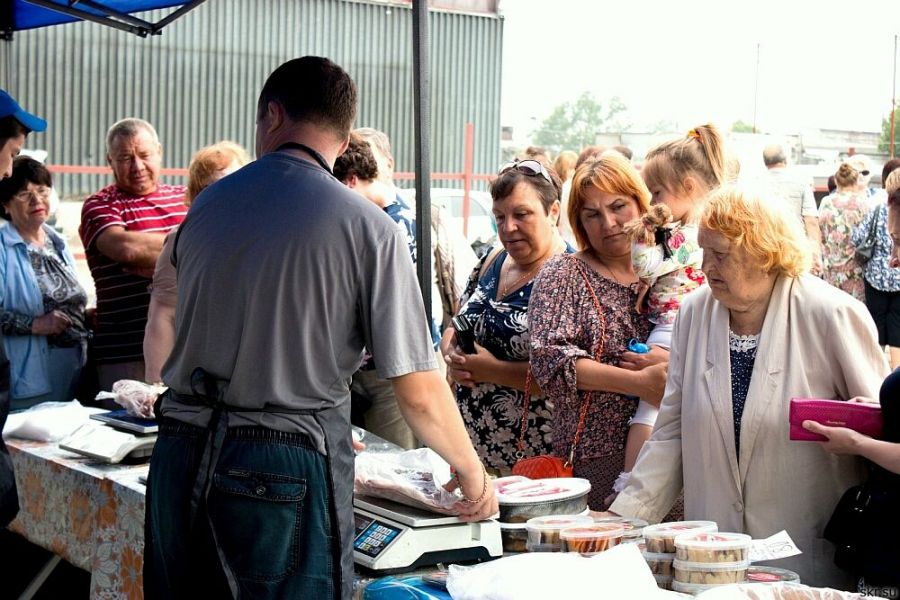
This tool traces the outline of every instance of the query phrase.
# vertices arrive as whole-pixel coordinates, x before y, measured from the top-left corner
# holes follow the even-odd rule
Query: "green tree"
[[[732,124],[731,131],[738,133],[753,133],[754,129],[752,125],[745,122],[741,120],[737,120]]]
[[[604,104],[588,92],[585,92],[573,102],[566,102],[556,107],[533,135],[534,144],[545,147],[554,154],[566,149],[577,151],[586,146],[596,143],[597,133],[606,130],[626,131],[630,126],[621,122],[618,118],[626,112],[626,107],[618,97],[613,97]]]
[[[879,151],[886,153],[890,152],[890,115],[888,115],[883,119],[882,128],[882,133],[879,145]],[[894,142],[895,154],[900,151],[900,107],[896,107],[894,111],[895,126],[894,137]]]

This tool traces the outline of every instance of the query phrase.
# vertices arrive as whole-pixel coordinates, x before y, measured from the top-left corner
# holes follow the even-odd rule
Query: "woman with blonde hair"
[[[743,532],[760,539],[785,528],[804,554],[780,560],[777,565],[797,572],[805,584],[840,587],[849,581],[832,566],[833,547],[822,538],[823,530],[843,491],[862,480],[862,463],[855,458],[829,455],[815,444],[789,440],[789,398],[830,398],[847,401],[857,396],[874,397],[888,369],[870,316],[861,304],[809,274],[811,248],[801,224],[776,197],[728,185],[709,194],[700,221],[699,241],[704,253],[702,267],[708,283],[683,301],[673,332],[668,381],[653,434],[643,448],[628,484],[609,509],[615,513],[655,521],[664,516],[683,488],[685,518],[714,520],[722,531]]]
[[[854,230],[874,207],[874,203],[865,192],[859,188],[859,182],[862,175],[850,162],[843,162],[835,174],[836,192],[823,198],[819,207],[819,224],[822,235],[822,253],[823,279],[832,285],[850,294],[858,300],[865,302],[863,267],[855,257],[855,249],[851,238]]]
[[[635,168],[618,152],[607,152],[584,163],[575,171],[568,213],[580,251],[576,255],[551,257],[539,275],[532,293],[529,320],[531,349],[530,360],[534,378],[555,405],[552,434],[554,454],[573,461],[575,475],[589,480],[593,486],[587,503],[600,511],[625,463],[625,445],[629,422],[636,409],[635,395],[658,405],[665,383],[666,352],[659,350],[640,358],[640,371],[623,368],[629,339],[646,339],[650,323],[635,311],[638,279],[631,265],[631,243],[622,228],[648,211],[650,195]]]
[[[175,311],[177,299],[176,271],[172,261],[174,242],[177,238],[176,230],[168,235],[157,262],[151,287],[151,299],[143,344],[145,363],[145,379],[149,382],[160,382],[161,371],[173,348],[175,339]],[[192,158],[188,168],[188,182],[184,203],[189,207],[204,189],[250,162],[249,154],[243,147],[233,141],[222,141],[198,150]]]

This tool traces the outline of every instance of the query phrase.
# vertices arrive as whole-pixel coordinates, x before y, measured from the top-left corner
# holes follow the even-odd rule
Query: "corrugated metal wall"
[[[328,56],[348,70],[359,86],[362,98],[357,125],[381,128],[392,137],[398,171],[413,171],[412,14],[408,8],[342,0],[211,0],[167,27],[161,36],[145,39],[90,23],[78,23],[16,33],[13,42],[0,42],[0,83],[26,107],[49,120],[48,133],[31,136],[27,147],[47,149],[52,164],[105,166],[104,132],[116,119],[139,115],[155,124],[164,145],[164,167],[186,167],[194,150],[221,139],[234,139],[253,151],[256,96],[269,72],[286,59],[309,54]],[[463,170],[465,122],[475,123],[474,172],[494,172],[499,160],[501,54],[503,21],[495,16],[435,11],[431,12],[433,128],[432,172]],[[59,175],[57,185],[66,197],[91,193],[111,180],[101,175]],[[153,21],[167,11],[146,13]],[[458,187],[461,183],[435,183]]]

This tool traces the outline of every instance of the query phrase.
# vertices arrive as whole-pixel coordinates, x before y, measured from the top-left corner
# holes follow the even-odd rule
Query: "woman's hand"
[[[635,371],[639,371],[652,365],[663,363],[667,363],[669,359],[669,351],[659,346],[652,345],[649,352],[645,353],[636,353],[627,351],[622,354],[618,367]]]
[[[39,317],[34,318],[32,322],[32,335],[42,335],[46,336],[59,334],[65,331],[72,323],[70,318],[64,313],[58,310],[54,310]]]
[[[480,382],[490,381],[491,374],[495,367],[497,360],[492,353],[475,342],[476,354],[464,354],[457,346],[446,358],[450,377],[459,384],[471,387]]]
[[[639,389],[635,391],[640,398],[658,408],[662,399],[665,390],[668,362],[651,365],[637,372],[640,378]]]
[[[810,420],[806,420],[801,424],[806,430],[828,437],[828,441],[820,442],[823,448],[828,451],[837,454],[859,454],[859,447],[861,442],[866,436],[847,428],[826,426]]]

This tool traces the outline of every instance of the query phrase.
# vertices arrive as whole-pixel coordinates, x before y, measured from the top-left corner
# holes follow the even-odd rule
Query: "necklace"
[[[624,285],[615,274],[613,270],[595,254],[591,253],[598,264],[602,265],[616,283],[620,285]]]
[[[531,268],[521,276],[512,282],[501,287],[499,299],[505,298],[509,291],[515,289],[530,276],[534,274],[542,266],[546,259],[543,259],[538,262],[536,266]],[[507,269],[507,274],[510,272]]]

